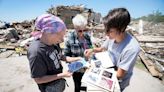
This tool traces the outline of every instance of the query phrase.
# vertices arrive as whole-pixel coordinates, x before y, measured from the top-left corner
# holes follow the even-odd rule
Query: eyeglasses
[[[88,30],[86,30],[78,30],[78,32],[84,32]]]

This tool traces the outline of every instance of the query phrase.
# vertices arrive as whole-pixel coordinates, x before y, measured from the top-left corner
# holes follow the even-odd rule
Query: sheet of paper
[[[104,52],[95,53],[95,57],[99,60],[101,61],[102,65],[102,67],[106,68],[114,66],[111,58],[108,52],[106,51]]]

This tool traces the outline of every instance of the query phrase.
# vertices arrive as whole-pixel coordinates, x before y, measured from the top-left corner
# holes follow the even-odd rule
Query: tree
[[[143,16],[132,20],[137,20],[141,19],[146,21],[150,21],[156,23],[160,22],[164,22],[164,15],[158,10],[154,12],[153,13],[148,15],[149,16]]]

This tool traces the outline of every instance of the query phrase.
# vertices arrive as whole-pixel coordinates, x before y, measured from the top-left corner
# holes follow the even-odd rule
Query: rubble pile
[[[157,23],[145,21],[143,21],[143,35],[147,35],[158,36],[164,36],[164,31],[163,33],[164,29],[164,23],[163,22]],[[137,31],[139,30],[139,21],[132,21],[130,25],[131,26]]]
[[[31,33],[34,29],[34,23],[35,19],[34,19],[30,21],[27,20],[22,22],[14,22],[10,24],[5,22],[0,21],[0,57],[7,57],[11,56],[11,54],[16,53],[20,54],[18,55],[26,54],[26,51],[30,42],[31,41],[35,38],[31,37]],[[88,22],[88,27],[90,27],[89,29],[93,30],[93,25],[96,26],[94,25],[100,24],[101,16],[101,14],[95,12],[91,9],[86,8],[84,5],[71,6],[67,6],[59,5],[61,6],[53,7],[53,6],[46,11],[49,13],[58,16],[65,22],[68,29],[73,28],[72,22],[72,18],[77,14],[81,14],[85,16],[87,18]],[[10,54],[5,54],[4,53],[8,52],[8,50]],[[102,35],[100,38],[101,39],[101,37],[103,37]],[[102,40],[97,40],[99,41],[102,42],[100,41]],[[12,53],[11,52],[12,50]]]
[[[158,77],[160,77],[164,82],[164,38],[163,40],[164,36],[164,23],[160,22],[162,23],[156,23],[145,21],[143,21],[143,33],[141,34],[137,34],[137,32],[132,32],[137,39],[139,41],[142,48],[142,50],[144,53],[145,57],[146,57],[150,60],[147,60],[149,65],[147,66],[152,66],[156,69],[155,70],[149,69],[151,70],[148,71],[152,71],[154,72],[156,70],[158,73],[159,74],[155,73],[154,73],[157,78]],[[130,26],[132,26],[135,30],[139,30],[139,26],[138,21],[133,21]]]
[[[48,13],[58,16],[66,23],[68,29],[69,27],[69,29],[73,28],[72,22],[72,18],[78,14],[82,14],[84,16],[88,19],[88,26],[96,25],[101,23],[101,14],[96,12],[95,12],[91,9],[86,8],[84,5],[80,5],[74,6],[75,5],[71,6],[67,6],[59,5],[61,6],[53,7],[53,6],[49,9],[47,11]]]
[[[156,23],[156,24],[152,22],[147,22],[146,24],[145,22],[144,31],[146,35],[160,36],[164,36],[164,23]]]
[[[100,25],[92,26],[91,29],[91,39],[93,43],[94,47],[100,47],[106,39],[107,38],[104,31],[104,25],[102,24],[98,24]]]
[[[14,51],[15,49],[15,53],[21,54],[25,53],[24,54],[26,53],[25,49],[26,51],[26,46],[24,46],[28,44],[24,44],[23,46],[20,46],[21,42],[31,37],[30,33],[32,32],[33,28],[34,21],[24,21],[22,22],[15,22],[9,25],[10,26],[0,27],[0,57],[7,57],[11,56],[9,55],[14,53],[13,49]],[[9,51],[11,52],[12,49],[12,53],[11,53],[8,55],[2,54],[7,52]]]
[[[152,60],[151,64],[156,67],[156,70],[160,72],[164,77],[164,39],[163,41],[164,35],[164,23],[160,23],[154,24],[156,23],[144,21],[143,24],[143,32],[142,34],[138,34],[139,26],[138,27],[139,23],[138,21],[132,21],[129,26],[127,30],[135,36],[140,43],[141,46],[145,56],[146,57]],[[12,55],[13,53],[17,53],[19,55],[26,54],[26,49],[27,51],[28,46],[33,39],[31,36],[31,32],[32,32],[34,28],[34,24],[35,18],[34,20],[28,21],[19,22],[15,22],[11,24],[0,21],[0,57],[8,57]],[[68,27],[67,34],[73,27],[72,22],[72,18],[77,14],[81,14],[85,16],[86,17],[88,21],[88,25],[87,27],[89,31],[88,32],[90,35],[94,45],[94,47],[99,47],[105,41],[106,37],[104,31],[104,27],[102,23],[101,22],[101,14],[96,12],[95,12],[91,9],[86,8],[84,5],[70,6],[66,6],[60,5],[62,6],[53,7],[53,6],[46,11],[49,13],[58,16],[66,23],[67,29]]]

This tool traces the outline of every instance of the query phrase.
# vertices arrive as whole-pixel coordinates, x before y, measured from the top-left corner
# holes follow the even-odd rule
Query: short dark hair
[[[124,32],[127,26],[130,22],[131,18],[130,19],[130,15],[127,9],[125,8],[115,8],[111,10],[110,10],[108,14],[103,18],[103,22],[105,27],[106,32],[111,31],[108,29],[112,28],[116,28],[117,29],[119,33]]]

